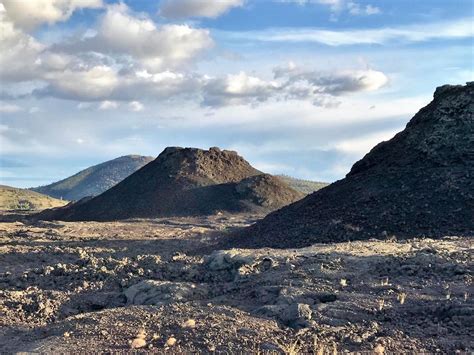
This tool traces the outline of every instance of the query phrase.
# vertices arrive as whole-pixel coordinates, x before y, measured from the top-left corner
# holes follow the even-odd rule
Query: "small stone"
[[[385,300],[384,299],[380,299],[378,302],[378,307],[379,311],[382,311],[384,307],[385,303]]]
[[[188,319],[187,321],[182,324],[182,328],[195,328],[196,324],[195,320],[192,319]]]
[[[132,341],[131,346],[131,347],[135,349],[144,347],[145,345],[146,347],[146,343],[145,339],[141,338],[136,338]]]
[[[146,333],[145,328],[144,330],[143,328],[139,330],[136,337],[139,338],[145,339],[146,337]]]
[[[374,353],[377,354],[384,354],[385,350],[384,346],[380,344],[378,344],[374,349]]]
[[[401,305],[402,303],[402,306],[405,302],[406,298],[406,293],[402,292],[403,293],[400,293],[397,297]]]
[[[175,345],[177,341],[177,339],[173,337],[170,337],[166,342],[166,344],[165,345],[169,347],[171,347]]]
[[[70,337],[70,333],[69,332],[66,332],[62,335],[66,338],[69,338]]]
[[[213,345],[209,345],[208,348],[208,349],[210,352],[214,352],[216,349],[217,348]]]

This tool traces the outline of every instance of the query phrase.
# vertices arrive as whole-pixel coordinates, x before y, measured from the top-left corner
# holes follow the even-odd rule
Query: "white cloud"
[[[137,101],[133,101],[129,103],[129,109],[134,112],[138,112],[143,111],[145,107],[144,106],[141,102]]]
[[[143,96],[162,99],[185,95],[200,88],[201,82],[200,76],[188,72],[189,65],[193,65],[200,53],[212,46],[213,42],[207,30],[194,29],[186,25],[165,25],[158,28],[149,18],[132,14],[124,3],[108,6],[97,31],[89,31],[87,35],[63,41],[49,47],[41,44],[32,37],[15,27],[8,17],[5,11],[0,8],[0,14],[2,18],[0,35],[2,40],[0,44],[0,75],[2,80],[14,83],[22,81],[34,82],[29,91],[38,96],[48,96],[81,101],[134,101]],[[3,88],[7,94],[8,88]]]
[[[12,104],[4,103],[0,102],[0,113],[13,113],[18,112],[23,110],[20,106]]]
[[[269,99],[279,88],[278,82],[270,81],[265,81],[256,77],[250,76],[241,71],[238,75],[228,75],[224,77],[209,79],[203,88],[203,104],[207,106],[217,106],[234,105],[254,103],[265,101]]]
[[[380,14],[381,10],[377,7],[370,5],[363,6],[355,2],[351,1],[350,0],[347,4],[347,8],[350,14],[353,15],[373,15]]]
[[[215,18],[227,12],[232,8],[241,6],[244,4],[244,0],[164,0],[159,12],[163,17],[175,19],[177,18],[200,17],[204,17]]]
[[[7,19],[3,35],[6,39],[6,53],[16,53],[4,60],[5,75],[10,75],[11,81],[34,80],[41,82],[40,86],[33,91],[36,97],[46,96],[79,101],[103,101],[97,106],[101,110],[117,108],[118,101],[128,101],[130,111],[141,111],[144,107],[140,101],[144,99],[167,100],[186,98],[205,106],[252,105],[271,100],[306,100],[317,106],[334,107],[341,102],[336,97],[350,93],[376,90],[386,84],[387,78],[382,72],[373,70],[357,70],[323,73],[313,70],[304,70],[291,63],[288,68],[276,68],[274,79],[266,79],[243,72],[214,77],[189,72],[190,66],[200,54],[214,45],[208,30],[190,28],[186,25],[157,25],[145,15],[133,13],[124,3],[109,5],[100,20],[96,31],[90,31],[82,37],[76,37],[49,47],[42,45],[29,35],[17,29],[9,20],[4,10],[1,15]],[[328,5],[337,6],[338,2],[324,0]],[[78,104],[79,109],[86,108],[84,104]]]
[[[387,84],[388,80],[387,76],[382,72],[370,69],[364,70],[347,70],[331,72],[322,72],[311,69],[307,69],[298,67],[291,61],[287,67],[275,67],[274,72],[275,78],[288,78],[284,85],[285,91],[290,98],[314,98],[318,101],[321,95],[339,96],[349,93],[369,91],[375,91]],[[325,100],[329,97],[322,96]]]
[[[211,48],[214,44],[209,31],[205,29],[195,29],[187,25],[175,25],[171,24],[158,26],[151,20],[145,16],[140,17],[133,15],[124,3],[116,5],[110,5],[102,19],[96,34],[80,39],[75,39],[67,43],[54,46],[54,50],[62,52],[77,53],[97,52],[107,55],[128,56],[132,63],[136,61],[150,71],[157,72],[170,69],[180,68],[188,65],[205,51]]]
[[[98,108],[100,110],[109,110],[118,108],[118,103],[114,101],[110,101],[106,100],[101,102]]]
[[[144,98],[159,100],[168,100],[187,96],[198,97],[202,85],[203,79],[197,75],[178,73],[168,71],[151,74],[145,70],[125,73],[108,66],[96,66],[89,69],[81,70],[69,70],[53,72],[45,74],[48,84],[45,88],[36,90],[34,94],[39,97],[44,96],[51,96],[59,98],[82,101],[137,101]],[[81,102],[79,109],[88,108]],[[111,108],[108,103],[106,108]]]
[[[295,3],[299,5],[316,4],[321,5],[328,6],[332,13],[337,14],[346,11],[351,15],[373,15],[381,13],[381,9],[372,5],[368,4],[364,6],[352,0],[280,0],[280,2],[284,2]]]
[[[31,36],[18,29],[11,20],[7,14],[2,4],[0,2],[0,77],[2,81],[14,81],[29,80],[37,75],[36,71],[37,67],[36,60],[45,47],[37,41]]]
[[[1,0],[2,3],[7,12],[10,19],[17,25],[28,30],[32,29],[39,25],[46,23],[50,25],[62,21],[66,21],[72,14],[76,10],[86,8],[99,8],[103,6],[102,0],[18,0]]]
[[[69,69],[62,71],[45,73],[44,77],[47,81],[49,85],[43,90],[37,90],[38,95],[48,95],[68,99],[89,101],[90,100],[108,99],[119,84],[119,79],[116,72],[112,68],[105,66],[96,66],[89,69],[83,70],[75,70]]]
[[[319,43],[331,46],[352,45],[369,44],[378,44],[382,45],[394,42],[423,42],[438,39],[452,39],[469,38],[474,36],[474,29],[471,18],[441,22],[393,27],[366,29],[343,30],[337,31],[332,30],[314,29],[295,30],[283,29],[274,29],[262,31],[249,31],[245,33],[232,33],[231,37],[237,39],[277,42],[312,42]]]
[[[257,104],[271,99],[278,100],[307,100],[317,106],[334,107],[338,105],[339,101],[336,97],[352,93],[378,90],[388,82],[387,76],[382,72],[370,69],[364,70],[347,70],[328,73],[298,67],[291,61],[287,68],[277,67],[274,71],[274,80],[264,80],[254,76],[250,76],[244,72],[234,75],[208,79],[203,86],[203,98],[202,105],[207,106],[225,106],[230,105]]]

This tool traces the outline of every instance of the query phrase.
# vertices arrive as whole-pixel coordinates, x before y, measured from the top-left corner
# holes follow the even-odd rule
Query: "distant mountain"
[[[191,148],[168,147],[156,159],[115,186],[95,198],[79,201],[75,204],[62,208],[45,211],[36,217],[42,219],[73,220],[92,220],[101,221],[131,218],[148,218],[168,216],[189,216],[214,214],[218,212],[237,213],[241,212],[266,213],[279,208],[302,198],[304,194],[294,190],[281,180],[257,170],[235,152],[213,148],[206,150]]]
[[[126,155],[85,169],[72,176],[49,185],[32,188],[31,190],[38,192],[57,198],[61,198],[72,201],[81,199],[88,196],[97,196],[115,185],[153,160],[153,157],[136,155]]]
[[[0,210],[42,210],[48,208],[60,207],[66,205],[67,201],[59,200],[30,190],[11,187],[10,186],[0,185]]]
[[[372,238],[404,238],[423,237],[438,238],[446,236],[474,236],[474,81],[464,85],[447,85],[437,88],[432,102],[422,109],[410,120],[405,129],[389,140],[378,144],[362,159],[355,163],[346,177],[314,193],[299,201],[270,214],[262,220],[238,233],[232,243],[231,247],[252,247],[296,248],[323,242],[331,243],[352,240],[366,240]]]
[[[307,180],[294,178],[286,175],[278,175],[276,176],[282,180],[292,188],[305,194],[310,194],[316,191],[329,185],[329,183]]]

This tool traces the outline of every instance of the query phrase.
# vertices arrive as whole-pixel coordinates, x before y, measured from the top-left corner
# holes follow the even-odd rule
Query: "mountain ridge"
[[[114,159],[97,164],[82,170],[71,176],[48,185],[31,188],[30,190],[45,194],[55,198],[61,198],[72,201],[81,199],[88,196],[97,196],[113,186],[154,159],[153,157],[137,155],[126,155]]]

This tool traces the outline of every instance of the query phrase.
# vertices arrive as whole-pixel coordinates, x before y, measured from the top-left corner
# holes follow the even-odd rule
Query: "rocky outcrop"
[[[124,293],[127,300],[127,304],[140,305],[159,305],[178,302],[185,302],[204,298],[208,292],[205,286],[195,284],[188,282],[177,282],[148,280],[144,280],[128,288]]]
[[[335,242],[376,238],[439,237],[449,235],[474,235],[474,82],[463,86],[442,86],[436,90],[433,101],[418,112],[402,131],[389,141],[378,144],[361,160],[355,164],[345,178],[299,201],[269,215],[261,221],[241,232],[230,242],[232,246],[245,247],[269,247],[282,248],[306,246],[319,242]]]

